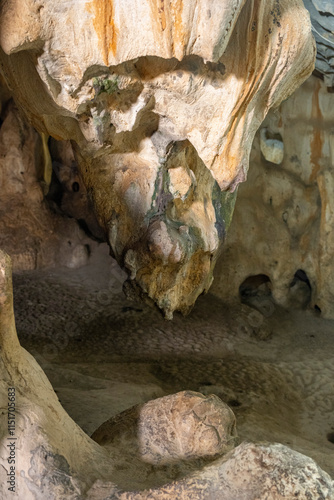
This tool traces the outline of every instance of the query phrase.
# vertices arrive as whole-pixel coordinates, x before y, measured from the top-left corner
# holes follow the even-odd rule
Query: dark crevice
[[[264,274],[259,274],[257,275],[249,276],[243,281],[239,288],[240,299],[242,303],[257,310],[262,314],[266,316],[271,315],[274,309],[273,307],[272,286],[270,278]]]
[[[305,283],[310,290],[312,289],[309,279],[305,271],[301,269],[298,269],[295,274],[293,279],[290,285],[291,288],[293,286],[300,281],[304,283]]]
[[[263,274],[256,275],[250,276],[243,281],[239,288],[240,297],[242,302],[247,302],[248,297],[261,296],[271,296],[271,280],[267,275]]]
[[[295,274],[290,284],[290,291],[291,305],[295,308],[300,308],[304,309],[309,306],[312,298],[312,287],[310,281],[306,272],[302,269],[298,269]]]
[[[327,434],[327,439],[329,442],[334,444],[334,432],[331,432]]]
[[[85,233],[88,237],[94,241],[97,241],[98,243],[102,243],[106,241],[102,232],[101,230],[101,234],[96,232],[97,233],[93,233],[90,229],[85,219],[76,219],[79,226]]]

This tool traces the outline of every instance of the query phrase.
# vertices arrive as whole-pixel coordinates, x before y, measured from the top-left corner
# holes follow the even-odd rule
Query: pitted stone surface
[[[212,290],[225,301],[239,301],[243,283],[250,277],[254,277],[253,286],[246,290],[249,300],[260,300],[266,290],[261,290],[261,280],[257,282],[257,278],[265,277],[268,281],[265,285],[275,302],[286,308],[295,309],[315,308],[323,318],[334,318],[334,234],[332,230],[334,223],[334,204],[332,194],[334,190],[334,137],[332,132],[334,125],[334,95],[319,78],[312,76],[286,101],[274,112],[269,113],[253,143],[248,180],[240,187],[234,217],[222,253],[221,259],[217,262],[215,278]],[[264,153],[262,136],[264,128],[267,139],[280,140],[284,145],[283,161],[278,166]]]

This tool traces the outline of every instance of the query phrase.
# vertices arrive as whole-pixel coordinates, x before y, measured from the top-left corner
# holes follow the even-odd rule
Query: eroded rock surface
[[[326,84],[313,76],[274,112],[269,113],[254,142],[250,162],[249,178],[240,188],[234,217],[221,259],[218,264],[216,278],[213,290],[226,301],[239,300],[240,295],[248,294],[253,303],[258,295],[266,300],[271,293],[275,302],[287,308],[304,308],[309,306],[328,318],[334,318],[334,268],[333,264],[334,246],[333,232],[334,218],[333,194],[334,190],[334,137],[332,132],[334,124],[334,95],[327,91]],[[274,161],[277,156],[277,145],[267,142],[267,147],[273,149],[269,155],[262,147],[263,135],[267,137],[269,132],[275,141],[285,147],[281,164]],[[272,303],[266,314],[271,314],[275,307]]]
[[[154,464],[165,464],[172,463],[178,460],[184,460],[226,453],[234,444],[236,433],[235,417],[231,409],[216,396],[205,397],[201,394],[190,391],[184,391],[180,393],[151,401],[143,405],[136,406],[103,424],[92,436],[95,441],[104,446],[112,444],[114,440],[124,440],[123,434],[132,435],[135,447],[143,462]]]
[[[37,133],[32,126],[28,124],[15,105],[9,92],[4,86],[0,86],[1,107],[0,114],[0,237],[0,247],[9,253],[13,262],[14,271],[29,270],[58,266],[65,266],[73,268],[87,264],[90,248],[94,244],[78,226],[75,220],[65,216],[55,204],[53,210],[45,199],[51,180],[51,159],[47,144],[47,138]]]
[[[198,295],[209,288],[217,255],[232,216],[236,186],[246,178],[250,148],[255,132],[270,108],[277,105],[297,88],[312,70],[315,54],[309,19],[301,0],[226,1],[166,2],[160,7],[147,0],[138,4],[87,1],[62,4],[26,0],[22,4],[12,1],[1,4],[1,63],[2,71],[18,102],[37,129],[58,139],[73,141],[80,172],[102,228],[107,235],[113,254],[129,274],[128,293],[136,292],[154,301],[169,318],[175,309],[186,313],[192,306]]]

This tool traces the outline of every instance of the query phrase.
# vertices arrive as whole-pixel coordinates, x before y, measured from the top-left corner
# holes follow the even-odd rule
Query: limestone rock
[[[265,159],[271,163],[278,164],[282,163],[284,155],[284,146],[283,142],[279,139],[271,138],[268,135],[268,131],[265,127],[260,130],[260,145],[261,151]]]
[[[105,475],[108,468],[108,457],[104,450],[93,443],[69,417],[60,404],[45,374],[32,356],[20,346],[17,336],[14,319],[12,282],[10,258],[0,250],[0,405],[7,410],[0,414],[0,458],[1,462],[0,475],[0,498],[7,498],[13,493],[13,498],[23,498],[27,500],[33,500],[45,498],[75,498],[80,491],[84,491],[87,471],[84,467],[88,460],[92,469]],[[8,461],[8,446],[15,436],[15,487],[14,492],[8,490],[7,478],[11,465]],[[8,391],[9,387],[15,390],[14,405],[15,421],[13,434],[9,434],[7,409],[9,401]],[[82,450],[78,456],[78,449]]]
[[[138,293],[156,303],[169,319],[175,309],[187,313],[198,296],[209,288],[216,259],[232,215],[236,188],[246,177],[250,150],[254,135],[269,109],[276,106],[299,86],[312,71],[315,53],[309,18],[301,0],[228,0],[166,1],[159,7],[148,0],[140,2],[82,1],[68,4],[52,1],[10,0],[1,4],[0,62],[3,74],[19,104],[39,131],[59,139],[72,141],[82,178],[102,229],[107,234],[112,253],[129,274],[128,293]]]
[[[260,147],[261,137],[257,136],[254,142],[250,163],[249,179],[240,188],[234,217],[221,259],[218,263],[216,278],[213,290],[226,301],[239,300],[245,281],[253,279],[250,287],[259,298],[262,280],[265,279],[275,302],[284,307],[301,308],[308,306],[314,308],[327,318],[334,318],[334,268],[333,261],[334,249],[333,230],[334,218],[333,193],[334,165],[333,116],[334,95],[327,91],[326,84],[313,76],[273,113],[269,113],[263,125],[272,133],[282,137],[285,150],[283,162],[278,166],[268,162],[261,154]]]
[[[147,500],[151,498],[165,500],[172,498],[216,500],[283,500],[297,498],[304,500],[316,498],[320,500],[332,500],[334,493],[334,487],[333,482],[327,474],[320,470],[314,461],[279,444],[257,443],[259,444],[244,442],[224,457],[205,467],[202,471],[195,473],[190,477],[170,484],[166,484],[163,488],[139,492],[129,492],[108,494],[106,486],[98,482],[93,486],[89,493],[91,500],[106,500],[110,499],[129,500]]]
[[[63,216],[60,211],[52,210],[43,198],[50,182],[48,175],[46,164],[50,161],[48,149],[44,147],[42,138],[24,119],[11,99],[8,90],[2,86],[3,103],[1,116],[0,141],[0,246],[11,255],[15,271],[58,266],[79,267],[87,263],[89,254],[88,246],[93,244],[73,219]]]
[[[205,397],[201,394],[190,391],[184,391],[179,393],[154,400],[142,405],[138,405],[106,422],[91,436],[95,441],[104,446],[115,445],[115,441],[121,441],[124,449],[135,448],[135,453],[139,455],[142,461],[151,464],[160,465],[202,457],[213,456],[226,453],[234,446],[236,435],[235,417],[231,409],[216,396],[212,395]],[[127,446],[124,442],[128,439]]]

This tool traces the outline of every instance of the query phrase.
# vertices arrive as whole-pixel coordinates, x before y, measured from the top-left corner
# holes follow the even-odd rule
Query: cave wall
[[[332,201],[334,149],[333,129],[334,125],[333,106],[334,95],[326,75],[322,79],[312,76],[276,110],[270,111],[255,137],[251,152],[248,180],[240,185],[233,222],[217,266],[212,292],[229,302],[240,301],[240,285],[251,276],[268,276],[274,301],[285,307],[296,308],[308,306],[320,310],[325,317],[333,318],[334,288],[334,268],[332,261],[334,246],[332,231],[334,210]],[[86,264],[90,255],[88,247],[94,244],[79,227],[73,218],[87,221],[90,234],[103,239],[103,232],[98,225],[69,142],[49,141],[54,171],[63,184],[62,204],[53,211],[43,197],[50,188],[45,179],[45,165],[47,161],[43,138],[27,121],[11,99],[11,94],[2,79],[1,84],[1,120],[0,139],[1,159],[0,244],[12,257],[14,270],[35,269],[60,265],[75,267]],[[171,188],[175,185],[186,193],[190,185],[185,184],[180,167],[171,169]],[[296,284],[296,273],[303,270],[309,282],[300,290]],[[197,154],[189,153],[187,163],[196,164]],[[73,193],[73,181],[80,183],[80,194]],[[184,162],[178,151],[175,160]],[[203,177],[203,173],[197,172],[197,180]],[[318,71],[323,67],[316,62]],[[308,285],[311,291],[308,297]]]
[[[1,112],[0,119],[0,247],[11,256],[14,271],[21,271],[63,266],[74,268],[87,264],[90,251],[95,244],[79,226],[74,216],[81,213],[85,203],[82,199],[82,183],[79,193],[73,193],[70,187],[62,190],[62,197],[72,209],[64,210],[51,200],[47,202],[52,174],[52,161],[49,150],[47,137],[40,134],[31,126],[15,104],[4,82],[0,81]],[[73,205],[82,209],[73,214]]]
[[[332,232],[334,212],[333,204],[334,126],[333,104],[334,95],[323,80],[312,76],[288,99],[276,110],[269,113],[256,135],[251,152],[248,179],[239,188],[235,211],[229,233],[215,272],[215,278],[211,291],[227,302],[240,301],[240,286],[251,276],[268,276],[274,301],[287,308],[312,307],[321,312],[324,317],[333,318],[334,288],[334,241]],[[52,166],[63,183],[61,206],[45,201],[44,196],[48,188],[45,182],[45,162],[42,138],[26,121],[11,99],[11,95],[2,82],[2,106],[0,136],[1,163],[0,236],[1,245],[12,257],[14,270],[37,269],[59,265],[75,267],[88,263],[89,253],[87,245],[91,247],[95,244],[80,228],[74,219],[87,220],[89,227],[101,237],[91,207],[87,207],[87,194],[77,169],[73,172],[74,157],[70,144],[54,141],[50,145]],[[297,270],[304,271],[309,281],[310,295],[306,285],[295,280]],[[79,181],[81,193],[73,193],[72,184]]]
[[[212,273],[232,215],[236,188],[247,176],[249,155],[255,133],[268,111],[290,95],[313,71],[315,56],[315,46],[309,16],[301,0],[251,0],[179,2],[168,0],[159,8],[149,0],[131,3],[131,16],[126,2],[83,1],[66,3],[23,0],[20,5],[13,0],[1,3],[0,22],[0,62],[1,70],[19,105],[39,132],[53,136],[57,140],[72,140],[80,172],[99,222],[117,262],[128,272],[127,295],[138,296],[156,304],[167,318],[172,318],[174,311],[189,312],[200,294],[207,292],[212,282]]]
[[[270,280],[273,298],[280,306],[296,308],[309,305],[328,318],[334,318],[334,197],[334,94],[328,91],[326,83],[313,75],[287,100],[283,102],[277,110],[270,112],[257,134],[253,144],[250,160],[250,168],[247,181],[240,186],[234,216],[223,252],[216,269],[216,276],[212,291],[227,301],[239,299],[239,287],[250,276],[266,275]],[[300,270],[306,274],[310,284],[305,283],[306,277],[299,274],[306,293],[308,285],[311,289],[311,296],[308,304],[299,287],[295,275]]]
[[[73,156],[69,143],[54,144],[54,168],[60,183],[78,193],[82,178],[86,187],[82,196],[92,203],[117,261],[127,269],[131,280],[171,318],[174,310],[188,312],[198,295],[210,287],[212,270],[234,208],[227,198],[245,178],[254,133],[271,107],[277,105],[304,81],[313,68],[314,48],[308,17],[299,0],[226,1],[224,9],[219,2],[176,2],[166,2],[159,10],[153,2],[133,2],[135,15],[130,17],[124,3],[102,2],[7,1],[0,3],[2,71],[17,100],[39,132],[22,119],[11,101],[6,104],[1,131],[2,211],[1,245],[9,248],[18,269],[64,264],[72,266],[71,253],[58,252],[63,243],[71,242],[76,224],[72,218],[68,224],[47,206],[44,199],[51,175],[45,165],[53,161],[45,147],[46,136],[72,141],[77,156]],[[235,499],[238,494],[246,498],[268,498],[275,489],[279,498],[318,494],[323,499],[333,496],[332,480],[311,461],[281,445],[244,444],[193,475],[164,487],[139,492],[119,490],[112,478],[119,464],[113,451],[91,440],[66,414],[38,364],[19,344],[14,321],[10,258],[0,250],[0,406],[7,408],[9,387],[15,387],[19,403],[16,429],[20,454],[20,496],[26,498],[153,498],[187,497]],[[238,209],[228,244],[220,262],[216,290],[226,301],[238,297],[240,280],[255,272],[269,277],[275,300],[283,305],[289,304],[289,292],[296,268],[307,274],[314,300],[325,315],[331,315],[332,186],[329,104],[323,83],[312,79],[276,112],[268,116],[253,146],[250,181],[240,191]],[[88,215],[87,207],[73,206],[66,197],[59,208],[70,210],[73,218]],[[222,421],[222,412],[213,413],[212,421],[206,411],[200,413],[209,424]],[[7,470],[2,466],[1,495],[7,495]],[[8,428],[7,413],[2,413],[1,431]],[[5,459],[8,445],[1,441],[1,458]],[[172,429],[162,447],[176,434]],[[87,248],[80,240],[79,251]],[[78,162],[77,173],[72,163]]]

